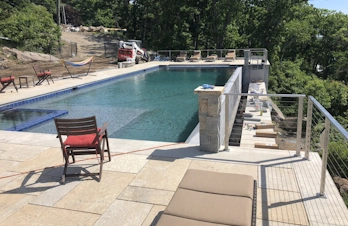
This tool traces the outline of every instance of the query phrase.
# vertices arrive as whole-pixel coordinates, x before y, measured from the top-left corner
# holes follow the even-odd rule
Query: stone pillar
[[[194,90],[194,94],[198,94],[199,108],[198,112],[200,127],[200,150],[206,152],[218,152],[221,146],[220,136],[221,130],[220,126],[221,118],[221,102],[222,94],[224,90],[224,87],[219,87],[215,86],[214,89],[205,89],[201,86]]]

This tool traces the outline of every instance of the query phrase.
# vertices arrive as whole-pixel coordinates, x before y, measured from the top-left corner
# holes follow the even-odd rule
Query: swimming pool
[[[229,67],[219,68],[178,68],[164,67],[151,72],[134,74],[118,79],[111,80],[97,85],[90,86],[86,88],[78,88],[64,94],[45,99],[38,102],[20,106],[21,108],[30,109],[39,109],[49,111],[65,111],[68,113],[60,117],[68,118],[83,117],[96,115],[99,125],[106,121],[109,122],[108,132],[109,137],[118,138],[161,141],[178,142],[185,141],[198,122],[197,109],[198,111],[198,103],[197,96],[193,94],[194,89],[203,84],[224,85],[231,75],[233,74],[234,68]],[[24,130],[30,132],[51,133],[55,135],[56,131],[53,120],[49,120],[41,124]]]

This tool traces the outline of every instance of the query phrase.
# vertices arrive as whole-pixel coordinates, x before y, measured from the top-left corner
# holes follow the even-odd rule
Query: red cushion
[[[10,82],[8,81],[12,81],[16,78],[13,76],[9,77],[11,76],[7,77],[4,77],[0,79],[1,83]]]
[[[51,71],[46,71],[45,73],[48,75],[52,74],[51,73]]]
[[[64,143],[64,146],[77,147],[95,147],[98,145],[98,141],[96,138],[95,140],[96,136],[95,134],[89,134],[85,135],[80,135],[72,136],[68,136]],[[99,140],[101,140],[103,136],[101,135],[99,138]],[[100,130],[100,128],[98,128],[98,133]]]
[[[46,75],[44,74],[46,73],[42,72],[36,75],[39,77],[42,77]]]

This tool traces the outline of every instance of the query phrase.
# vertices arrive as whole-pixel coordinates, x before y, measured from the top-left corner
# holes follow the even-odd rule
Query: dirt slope
[[[116,58],[108,58],[104,57],[104,42],[107,41],[107,42],[112,41],[112,37],[109,35],[104,35],[87,33],[67,32],[62,32],[61,42],[64,44],[62,50],[62,55],[58,54],[55,56],[61,59],[62,57],[66,60],[73,61],[80,61],[86,59],[87,57],[94,56],[93,63],[90,70],[91,72],[109,68],[117,68],[117,64],[115,62]],[[66,69],[61,62],[56,63],[50,62],[42,62],[26,63],[20,62],[14,59],[10,59],[3,55],[1,56],[9,61],[6,62],[7,68],[5,69],[0,69],[0,76],[13,75],[17,78],[22,75],[35,75],[33,70],[32,65],[38,65],[42,68],[46,68],[52,70],[52,77],[59,77],[69,75]],[[70,72],[73,74],[78,74],[85,73],[89,67],[85,66],[83,67],[69,67]],[[70,42],[74,42],[77,43],[77,55],[71,58],[70,49]],[[1,55],[1,49],[0,52]]]

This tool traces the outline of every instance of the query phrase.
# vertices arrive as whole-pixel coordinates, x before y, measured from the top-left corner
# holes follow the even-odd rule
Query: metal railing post
[[[330,126],[330,122],[328,118],[326,116],[325,121],[325,128],[323,132],[324,133],[322,139],[324,139],[322,143],[323,143],[323,145],[322,150],[323,148],[322,161],[321,177],[320,190],[320,196],[324,196],[325,187],[326,173],[327,166],[328,150],[329,136]]]
[[[303,110],[303,103],[304,97],[299,97],[298,113],[297,128],[297,135],[296,155],[299,156],[300,156],[301,146],[301,138],[302,128]]]
[[[306,125],[306,133],[305,150],[305,159],[309,159],[309,155],[311,140],[311,129],[312,123],[313,107],[313,103],[311,99],[309,97],[308,100],[307,116]]]
[[[230,98],[229,95],[226,95],[225,98],[225,141],[224,139],[225,143],[225,151],[229,151],[229,102]]]
[[[171,55],[171,49],[169,52],[169,56],[170,62],[172,60]]]

